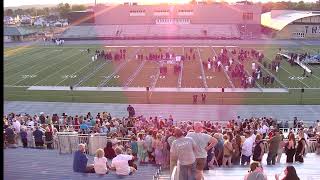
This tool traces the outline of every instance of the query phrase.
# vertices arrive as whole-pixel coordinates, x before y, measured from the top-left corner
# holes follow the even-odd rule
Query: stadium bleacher
[[[119,37],[124,38],[157,38],[161,37],[166,38],[203,38],[203,37],[216,39],[220,38],[231,39],[240,39],[240,33],[236,25],[228,24],[186,24],[182,25],[108,25],[86,26],[72,26],[62,34],[61,38],[65,39],[72,38],[115,38],[115,39]]]

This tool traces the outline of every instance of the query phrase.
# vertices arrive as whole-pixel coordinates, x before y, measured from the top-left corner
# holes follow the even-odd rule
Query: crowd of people
[[[11,113],[4,116],[4,133],[7,144],[16,144],[18,140],[22,141],[24,147],[29,147],[34,139],[36,147],[43,147],[45,142],[47,148],[52,148],[52,142],[57,131],[79,132],[79,134],[94,133],[102,133],[111,138],[106,145],[102,154],[101,149],[97,150],[96,157],[94,161],[100,165],[87,166],[79,165],[74,165],[75,171],[88,172],[93,172],[94,169],[99,168],[94,172],[107,173],[104,166],[100,166],[106,161],[103,156],[111,161],[111,165],[106,164],[107,169],[115,169],[118,174],[125,171],[123,169],[117,170],[125,161],[129,166],[123,174],[127,174],[133,172],[138,168],[136,164],[147,163],[151,163],[166,168],[173,167],[179,161],[181,176],[186,177],[190,171],[195,170],[195,178],[198,179],[202,177],[203,170],[208,170],[216,166],[231,167],[234,165],[250,165],[252,161],[262,163],[262,158],[265,153],[264,143],[269,144],[266,163],[269,165],[274,165],[280,163],[280,159],[283,153],[287,155],[286,162],[289,163],[297,162],[304,163],[304,157],[307,152],[308,141],[312,138],[316,138],[318,142],[318,152],[320,152],[320,140],[319,136],[320,124],[318,120],[313,127],[304,127],[303,122],[299,122],[295,117],[293,125],[299,129],[298,133],[294,133],[293,128],[286,136],[278,129],[284,127],[289,127],[288,122],[279,122],[272,118],[267,117],[243,119],[239,117],[224,124],[217,122],[208,121],[196,122],[176,122],[175,124],[172,116],[167,118],[159,117],[152,117],[136,116],[133,106],[127,107],[128,117],[120,118],[112,117],[110,113],[106,112],[99,113],[94,117],[89,111],[85,116],[81,115],[70,116],[64,113],[60,116],[56,114],[50,115],[41,114],[32,116],[27,114],[17,114]],[[80,159],[85,159],[82,144],[79,149],[80,152],[74,157],[82,162],[87,162]],[[119,143],[120,138],[126,138],[131,140],[126,143]]]
[[[268,74],[263,75],[262,68],[258,63],[261,64],[263,63],[264,68],[268,69],[277,73],[279,69],[281,59],[274,59],[269,65],[266,61],[262,62],[264,55],[263,53],[258,51],[254,49],[249,50],[239,49],[240,50],[222,48],[220,53],[213,57],[208,57],[208,61],[203,63],[204,67],[209,71],[219,72],[226,71],[234,81],[239,81],[241,87],[246,88],[251,87],[255,87],[256,81],[262,78],[262,84],[266,86],[270,84],[272,85],[275,81],[275,77],[271,76]],[[245,69],[244,63],[248,62],[246,61],[251,62],[251,69]]]

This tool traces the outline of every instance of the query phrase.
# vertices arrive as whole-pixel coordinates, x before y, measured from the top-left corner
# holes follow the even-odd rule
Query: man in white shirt
[[[17,134],[20,133],[21,126],[20,121],[15,118],[13,121],[13,126],[15,130],[15,131]]]
[[[34,122],[31,118],[27,125],[31,127],[32,128],[34,128]]]
[[[111,168],[116,170],[116,174],[119,175],[129,175],[135,172],[137,170],[134,168],[129,166],[128,162],[129,160],[133,160],[135,158],[131,155],[128,155],[122,154],[122,149],[120,147],[116,147],[115,149],[116,157],[112,159]]]
[[[254,61],[252,64],[252,69],[253,71],[257,69],[256,68]]]
[[[189,137],[193,139],[196,143],[198,147],[198,151],[195,152],[196,162],[196,179],[203,179],[203,170],[206,164],[207,156],[207,151],[213,147],[218,143],[217,139],[207,134],[203,133],[202,134],[203,128],[203,124],[200,122],[195,122],[194,124],[194,128],[195,132],[189,132],[186,137]]]
[[[255,136],[254,134],[250,136],[250,132],[245,132],[245,138],[246,138],[242,146],[241,155],[242,153],[241,160],[241,165],[245,165],[246,162],[248,166],[250,163],[250,159],[252,154],[253,146],[253,145],[255,141]]]

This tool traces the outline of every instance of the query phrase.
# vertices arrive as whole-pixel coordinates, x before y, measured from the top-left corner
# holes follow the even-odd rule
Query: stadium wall
[[[303,18],[295,21],[286,26],[276,34],[276,38],[279,39],[318,39],[319,41],[320,37],[320,15],[316,16],[315,16]]]
[[[96,6],[93,8],[95,15],[96,25],[108,25],[117,24],[121,25],[142,24],[157,24],[162,19],[174,20],[179,19],[188,20],[181,23],[196,24],[254,24],[261,25],[261,6],[257,4],[250,5],[244,4],[237,4],[233,5],[225,4],[199,4],[195,5],[189,4],[184,4],[182,5],[118,5],[113,7],[103,6]]]

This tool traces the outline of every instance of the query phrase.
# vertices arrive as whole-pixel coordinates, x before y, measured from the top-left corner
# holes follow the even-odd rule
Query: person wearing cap
[[[244,178],[244,180],[267,180],[267,176],[264,174],[263,169],[261,166],[262,165],[258,162],[255,162],[255,161],[250,164],[250,168],[249,172]]]
[[[194,125],[194,132],[189,132],[186,137],[188,137],[192,138],[196,143],[197,141],[198,151],[195,152],[196,162],[196,179],[199,180],[203,179],[203,171],[205,167],[207,159],[207,151],[213,147],[218,143],[217,139],[213,137],[208,134],[203,133],[203,124],[200,122],[195,122]]]
[[[196,178],[196,158],[195,154],[198,150],[198,148],[195,142],[192,138],[188,137],[184,137],[183,134],[182,130],[179,128],[174,129],[174,133],[177,139],[175,139],[172,143],[170,150],[170,175],[172,172],[175,165],[176,167],[178,160],[179,162],[179,169],[180,167],[179,176],[179,180],[195,180]]]
[[[267,160],[267,164],[270,165],[275,165],[277,153],[278,153],[279,146],[282,139],[279,133],[279,130],[277,129],[274,130],[274,135],[269,141],[269,150]]]

